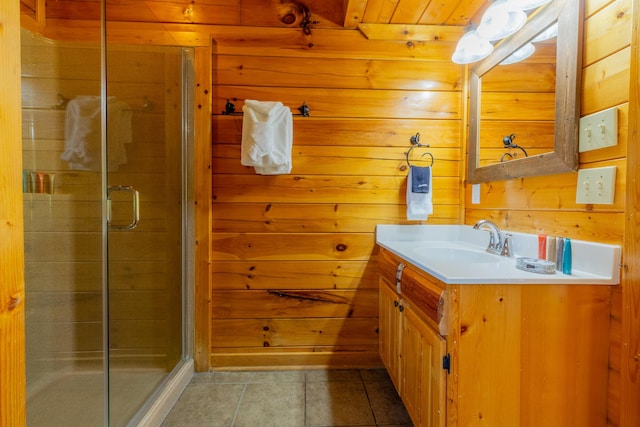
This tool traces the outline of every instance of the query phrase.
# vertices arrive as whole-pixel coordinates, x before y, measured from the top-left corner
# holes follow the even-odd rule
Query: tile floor
[[[378,426],[393,427],[412,427],[410,419],[385,370],[381,369],[359,370],[256,371],[196,373],[162,425],[166,427],[299,427],[353,426],[372,427]]]

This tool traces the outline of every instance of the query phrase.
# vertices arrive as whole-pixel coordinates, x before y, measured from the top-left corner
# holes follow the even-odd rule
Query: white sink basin
[[[483,263],[500,263],[500,257],[490,254],[485,251],[478,249],[466,248],[460,245],[446,242],[434,242],[430,244],[420,244],[413,248],[412,251],[416,257],[423,259],[427,262],[442,262],[458,264]]]
[[[463,225],[378,225],[376,232],[376,243],[445,283],[454,284],[585,284],[614,285],[619,282],[619,267],[622,249],[618,246],[576,240],[572,240],[573,267],[571,276],[558,272],[554,274],[538,274],[516,269],[516,257],[537,258],[537,235],[512,232],[511,245],[512,257],[505,257],[485,252],[490,237],[486,231]]]

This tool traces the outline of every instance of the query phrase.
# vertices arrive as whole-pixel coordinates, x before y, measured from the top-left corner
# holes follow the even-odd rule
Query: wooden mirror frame
[[[583,23],[582,0],[554,0],[531,16],[525,26],[517,33],[497,45],[493,53],[470,70],[470,95],[468,181],[474,183],[496,181],[516,178],[569,172],[577,170],[579,163],[578,149],[582,63],[582,31]],[[495,164],[479,167],[481,96],[481,78],[506,58],[556,21],[558,22],[556,62],[554,151],[546,153]],[[506,135],[514,130],[505,130]]]

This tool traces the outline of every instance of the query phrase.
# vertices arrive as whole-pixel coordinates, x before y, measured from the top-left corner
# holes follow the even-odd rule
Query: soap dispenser
[[[571,242],[569,238],[565,238],[563,246],[562,269],[562,273],[567,275],[571,275],[572,271],[572,255]]]

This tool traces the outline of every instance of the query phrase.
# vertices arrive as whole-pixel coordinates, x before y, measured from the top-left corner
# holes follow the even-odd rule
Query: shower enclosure
[[[120,45],[106,43],[47,39],[22,30],[23,137],[27,372],[27,426],[77,425],[82,426],[123,426],[144,423],[158,398],[191,372],[187,285],[192,279],[189,227],[192,215],[187,201],[191,193],[192,132],[193,52],[185,48]],[[99,35],[86,38],[101,40]]]

